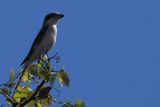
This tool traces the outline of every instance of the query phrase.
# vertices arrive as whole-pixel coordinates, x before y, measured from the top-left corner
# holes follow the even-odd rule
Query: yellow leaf
[[[86,107],[84,103],[85,102],[82,102],[79,98],[76,102],[75,107]]]
[[[81,103],[82,103],[80,99],[78,99],[76,103],[76,104],[81,105]]]
[[[63,70],[65,69],[63,69],[59,71],[58,74],[59,83],[62,85],[62,83],[68,87],[69,87],[70,80],[69,79],[68,74]]]
[[[29,74],[28,70],[26,70],[22,78],[22,81],[25,82],[29,80]]]
[[[32,101],[28,103],[28,107],[33,107],[34,103],[34,101]]]
[[[39,101],[36,102],[36,107],[44,107],[42,103]]]
[[[27,98],[31,96],[32,94],[32,90],[27,86],[25,87],[18,87],[13,97],[15,99],[17,100],[15,101],[19,101],[17,102],[21,101],[22,97],[23,99],[26,98]]]

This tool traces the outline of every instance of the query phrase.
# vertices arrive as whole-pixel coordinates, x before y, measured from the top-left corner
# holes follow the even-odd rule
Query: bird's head
[[[64,17],[64,15],[58,12],[53,12],[55,13],[50,13],[46,15],[44,20],[44,24],[46,24],[50,26],[57,24],[57,23],[59,20],[60,19]]]

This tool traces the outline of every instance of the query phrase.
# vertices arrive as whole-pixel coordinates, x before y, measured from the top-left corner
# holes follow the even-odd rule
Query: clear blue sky
[[[75,101],[77,97],[85,101],[88,107],[160,107],[160,30],[160,1],[158,0],[83,0],[40,0],[34,1],[28,0],[24,1],[20,0],[13,1],[9,0],[4,0],[0,2],[0,51],[1,49],[0,58],[0,83],[6,81],[11,67],[14,67],[17,71],[21,68],[19,65],[29,50],[30,46],[41,26],[44,17],[48,12],[57,11],[64,13],[65,17],[59,24],[58,39],[55,48],[50,51],[48,55],[52,55],[59,51],[62,61],[70,75],[71,81],[71,85],[70,89],[64,88],[63,95],[64,100],[69,99]],[[0,95],[0,101],[3,101],[2,98]]]

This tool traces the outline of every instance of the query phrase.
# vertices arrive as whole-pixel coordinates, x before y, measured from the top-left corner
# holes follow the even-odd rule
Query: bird
[[[42,27],[39,32],[33,43],[29,52],[25,59],[22,61],[21,65],[25,64],[26,65],[24,66],[29,65],[34,61],[38,60],[43,56],[48,53],[48,52],[55,44],[57,36],[57,24],[60,18],[61,19],[64,15],[58,12],[54,12],[56,13],[50,13],[45,16],[44,21]]]
[[[25,58],[20,65],[22,66],[23,64],[23,69],[19,79],[15,88],[15,90],[16,90],[25,72],[28,68],[34,61],[39,61],[45,54],[46,56],[48,52],[55,44],[57,36],[57,24],[62,17],[63,19],[64,15],[62,13],[58,12],[51,12],[53,13],[48,13],[45,17],[41,28],[34,41],[33,42],[31,47],[30,50]]]

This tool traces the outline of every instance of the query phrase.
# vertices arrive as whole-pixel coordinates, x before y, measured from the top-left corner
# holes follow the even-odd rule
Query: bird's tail
[[[15,89],[13,95],[13,97],[20,83],[22,78],[25,73],[26,69],[27,70],[29,66],[29,64],[25,64],[25,66],[24,66],[21,74],[18,81],[17,82],[16,87],[15,85]]]

